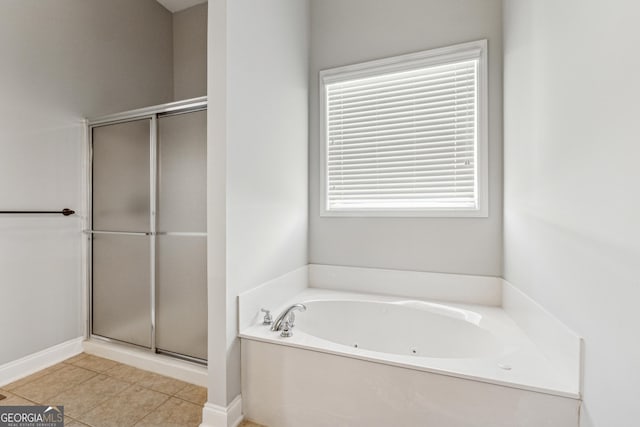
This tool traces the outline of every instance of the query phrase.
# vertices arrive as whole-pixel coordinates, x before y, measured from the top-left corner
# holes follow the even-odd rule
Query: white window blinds
[[[427,210],[474,210],[478,208],[478,192],[477,171],[479,83],[480,56],[433,65],[412,64],[410,68],[401,71],[370,73],[365,77],[338,79],[324,83],[325,109],[325,205],[327,211],[352,211],[373,210],[386,211]]]

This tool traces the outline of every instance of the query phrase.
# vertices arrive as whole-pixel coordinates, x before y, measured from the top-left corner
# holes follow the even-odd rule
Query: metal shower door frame
[[[86,299],[87,314],[85,338],[109,342],[114,342],[140,349],[146,349],[155,354],[160,352],[170,356],[205,365],[208,361],[188,356],[158,349],[156,345],[156,325],[157,321],[156,304],[156,290],[157,286],[156,273],[156,238],[157,234],[178,235],[195,235],[206,236],[208,233],[181,232],[157,233],[158,155],[158,117],[188,113],[207,109],[207,97],[201,97],[181,101],[169,103],[93,118],[85,120],[87,140],[86,177],[86,227],[83,231],[87,238]],[[149,232],[123,232],[97,231],[93,230],[93,129],[99,127],[146,119],[150,120],[149,145],[150,161],[150,203]],[[150,339],[151,347],[147,347],[93,334],[93,266],[92,239],[94,234],[145,235],[150,237]]]

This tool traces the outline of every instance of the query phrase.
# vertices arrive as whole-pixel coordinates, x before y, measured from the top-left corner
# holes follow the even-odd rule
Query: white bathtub
[[[492,333],[479,327],[482,316],[475,312],[427,302],[406,300],[398,300],[386,301],[381,298],[355,297],[338,300],[315,299],[304,301],[309,313],[299,316],[298,330],[310,335],[333,343],[380,353],[399,356],[439,358],[466,358],[495,357],[501,355],[505,349],[503,343]],[[417,334],[415,325],[424,325]]]
[[[351,293],[308,288],[273,310],[274,317],[291,304],[304,303],[308,311],[297,313],[292,337],[284,338],[261,323],[261,313],[255,313],[250,326],[242,330],[243,398],[247,417],[272,426],[343,426],[432,425],[440,427],[457,426],[553,426],[564,427],[577,425],[579,396],[529,339],[499,307],[438,303],[398,297]]]
[[[475,305],[444,304],[397,297],[360,294],[314,289],[308,289],[274,310],[275,316],[292,303],[303,303],[308,307],[306,312],[297,312],[293,337],[285,338],[261,324],[261,317],[256,315],[255,324],[239,334],[243,338],[312,350],[397,366],[568,397],[579,398],[563,377],[505,313],[501,308]]]

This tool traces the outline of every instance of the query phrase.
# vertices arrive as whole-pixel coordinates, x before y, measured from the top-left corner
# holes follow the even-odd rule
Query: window
[[[320,72],[321,130],[322,216],[487,216],[487,105],[486,40],[474,42],[328,70]]]

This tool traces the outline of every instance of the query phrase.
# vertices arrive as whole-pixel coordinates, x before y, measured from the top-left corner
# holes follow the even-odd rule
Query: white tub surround
[[[573,390],[575,394],[582,394],[582,374],[581,369],[583,357],[583,342],[582,338],[557,319],[535,301],[507,281],[503,279],[503,301],[502,306],[505,312],[522,330],[527,335],[558,373],[558,379],[567,385],[566,389]]]
[[[275,308],[281,306],[294,295],[296,295],[307,289],[309,280],[309,266],[304,266],[267,282],[240,295],[238,299],[239,307],[239,330],[242,331],[251,326],[261,322],[264,315],[260,310],[264,308],[272,310],[271,314],[275,317],[278,313],[275,312]]]
[[[243,403],[245,416],[266,425],[282,427],[324,427],[328,426],[373,427],[401,426],[476,427],[578,427],[579,400],[435,374],[308,350],[244,339],[242,343]]]
[[[353,292],[403,296],[410,296],[423,299],[454,302],[466,304],[478,304],[494,306],[501,306],[502,279],[497,277],[426,272],[326,265],[309,264],[309,287]]]
[[[422,299],[494,306],[500,306],[502,299],[502,279],[490,276],[478,276],[382,269],[310,264],[292,271],[239,295],[239,330],[242,331],[262,319],[261,308],[271,309],[274,316],[278,314],[272,309],[282,305],[291,297],[309,288],[327,289],[350,292],[402,296],[410,296]]]
[[[360,294],[318,289],[308,289],[292,297],[274,311],[274,317],[291,304],[304,303],[308,310],[297,314],[293,337],[284,338],[259,321],[241,332],[240,338],[311,350],[427,372],[578,399],[579,393],[559,370],[551,364],[546,356],[501,308],[480,305],[444,304],[400,297]]]
[[[312,265],[292,272],[239,296],[239,322],[242,341],[243,407],[247,417],[269,425],[294,426],[303,423],[320,426],[340,424],[350,426],[431,423],[446,426],[577,426],[580,403],[580,339],[535,303],[499,278],[333,266]],[[303,302],[308,309],[297,314],[293,337],[284,338],[262,323],[264,315],[260,308],[270,309],[274,320],[287,306]]]

